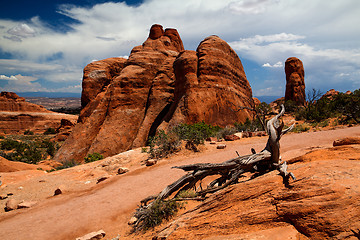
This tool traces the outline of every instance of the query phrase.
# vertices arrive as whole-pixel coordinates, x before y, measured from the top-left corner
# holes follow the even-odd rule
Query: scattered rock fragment
[[[209,137],[205,140],[211,142],[215,142],[219,140],[215,137]]]
[[[138,219],[137,218],[133,216],[133,218],[132,216],[128,222],[128,225],[132,225],[136,223]]]
[[[5,210],[6,212],[11,211],[17,209],[18,203],[19,203],[18,201],[14,199],[11,199],[7,201],[5,206]]]
[[[249,132],[242,132],[241,137],[242,138],[246,138],[250,137],[250,136]]]
[[[213,145],[217,143],[215,141],[211,141],[210,144],[214,144]]]
[[[148,159],[148,161],[147,159],[145,163],[146,165],[147,166],[151,166],[156,164],[158,162],[156,160],[152,159]]]
[[[351,145],[354,144],[360,144],[360,137],[347,137],[345,138],[344,138],[336,140],[333,142],[333,146]]]
[[[243,138],[243,132],[236,132],[238,133],[234,133],[234,135],[240,138],[240,139]]]
[[[54,196],[62,194],[64,192],[59,188],[57,188],[54,192]]]
[[[223,138],[227,141],[233,141],[238,140],[241,138],[239,137],[234,134],[230,135],[227,135]]]
[[[108,179],[110,176],[103,176],[97,179],[97,184]]]
[[[225,149],[226,147],[226,145],[225,144],[221,144],[217,146],[217,149]]]
[[[102,230],[100,230],[96,232],[92,232],[85,235],[81,237],[75,239],[78,240],[99,240],[105,237],[106,233]]]
[[[4,194],[1,194],[0,196],[0,200],[4,200],[4,199],[8,198],[8,196]]]
[[[129,169],[124,167],[120,167],[117,172],[119,174],[123,174],[129,172]]]
[[[18,210],[19,209],[24,208],[29,208],[35,205],[36,204],[38,203],[35,201],[23,201],[21,202],[17,205]]]

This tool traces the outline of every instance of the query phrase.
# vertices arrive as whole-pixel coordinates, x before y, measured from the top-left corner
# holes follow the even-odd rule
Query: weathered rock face
[[[237,55],[226,42],[216,36],[210,36],[200,43],[196,52],[192,51],[184,51],[179,55],[174,63],[174,69],[176,77],[175,88],[175,100],[170,111],[166,117],[163,125],[175,125],[181,122],[192,123],[203,121],[209,124],[218,125],[224,127],[235,122],[242,122],[251,117],[250,113],[245,110],[239,114],[236,107],[240,106],[253,107],[252,91],[243,69],[242,63]]]
[[[124,65],[127,59],[121,58],[109,58],[102,60],[98,61],[88,64],[84,69],[82,87],[81,103],[83,108],[99,94],[100,92],[104,91],[105,87],[110,84],[110,80],[119,75],[120,71],[124,68]]]
[[[58,128],[62,119],[66,119],[73,122],[76,122],[77,116],[65,114],[57,113],[50,111],[39,105],[27,102],[26,102],[24,98],[20,97],[16,94],[11,92],[2,92],[0,95],[0,134],[18,133],[22,133],[27,130],[30,130],[36,133],[43,133],[46,129],[51,128]]]
[[[155,129],[160,121],[162,113],[173,100],[174,82],[174,77],[172,65],[176,57],[183,49],[182,41],[176,30],[170,28],[163,31],[161,25],[155,25],[151,28],[149,38],[140,46],[135,47],[127,60],[120,60],[123,68],[118,63],[117,74],[107,79],[98,80],[94,86],[105,89],[95,94],[86,94],[91,97],[82,98],[82,110],[79,118],[79,122],[68,139],[55,157],[59,162],[70,157],[80,160],[88,153],[98,152],[105,156],[109,156],[131,148],[143,145],[147,139],[150,129]],[[86,89],[82,92],[92,92]]]
[[[359,186],[360,178],[360,162],[359,147],[354,145],[353,147],[345,146],[316,150],[288,162],[297,162],[289,166],[298,180],[290,183],[290,187],[285,187],[280,176],[274,171],[258,177],[249,181],[244,181],[220,192],[204,201],[200,206],[186,213],[163,228],[155,239],[180,239],[191,234],[191,239],[355,239],[359,238],[360,220],[360,190]]]
[[[129,59],[109,59],[89,64],[84,71],[82,106],[79,122],[68,139],[55,157],[59,161],[71,158],[82,160],[86,154],[97,152],[107,157],[132,148],[143,146],[146,142],[149,136],[155,135],[156,131],[161,128],[166,130],[170,127],[180,122],[193,123],[202,121],[223,126],[244,120],[251,115],[247,111],[237,112],[236,105],[253,106],[252,93],[239,58],[226,42],[215,36],[205,39],[199,46],[197,51],[184,51],[182,41],[176,29],[164,29],[159,25],[153,25],[150,30],[149,37],[143,44],[132,49]]]
[[[291,100],[292,101],[299,105],[304,105],[306,100],[305,91],[304,73],[304,69],[302,61],[295,57],[291,57],[286,60],[285,64],[286,84],[285,101]]]

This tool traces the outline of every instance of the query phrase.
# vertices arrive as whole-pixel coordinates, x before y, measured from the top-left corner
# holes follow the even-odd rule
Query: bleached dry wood
[[[287,166],[286,162],[281,162],[280,149],[280,144],[279,142],[282,136],[291,130],[294,126],[294,124],[287,129],[283,129],[284,124],[280,119],[286,111],[282,104],[281,110],[277,115],[268,121],[265,128],[269,137],[265,148],[260,152],[234,158],[221,163],[198,163],[172,167],[180,169],[189,172],[176,181],[169,185],[157,195],[148,197],[141,201],[141,205],[137,210],[134,216],[138,219],[134,225],[134,229],[137,230],[142,228],[141,223],[152,203],[151,200],[163,200],[178,192],[194,188],[197,183],[202,181],[206,176],[221,175],[219,177],[210,183],[207,187],[196,192],[198,196],[205,197],[206,194],[212,193],[224,188],[232,184],[237,183],[242,174],[246,172],[264,172],[276,169],[279,171],[284,180],[284,183],[287,184],[290,177],[295,179],[294,175],[290,172],[287,171]]]

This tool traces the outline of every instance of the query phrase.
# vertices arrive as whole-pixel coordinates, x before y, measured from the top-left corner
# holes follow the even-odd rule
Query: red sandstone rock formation
[[[174,103],[165,119],[162,127],[168,125],[172,126],[182,122],[193,123],[203,121],[209,124],[218,125],[224,127],[235,122],[242,122],[251,117],[251,115],[246,109],[240,113],[236,111],[238,106],[253,107],[252,91],[243,69],[242,63],[233,49],[224,41],[217,36],[210,36],[201,42],[196,52],[192,51],[184,51],[179,55],[174,63],[174,69],[176,77],[175,86]]]
[[[2,92],[0,95],[0,134],[18,133],[22,133],[27,130],[30,130],[36,133],[42,133],[48,128],[56,128],[60,126],[61,119],[66,119],[75,122],[77,118],[76,116],[72,115],[57,113],[50,111],[39,105],[27,102],[26,102],[24,98],[20,97],[16,94],[11,92]]]
[[[0,95],[0,111],[9,112],[41,112],[48,113],[52,112],[50,111],[39,105],[38,105],[31,103],[25,101],[25,98],[21,97],[19,97],[16,93],[10,92],[1,92]]]
[[[339,91],[333,90],[335,89],[331,89],[325,93],[321,98],[327,98],[331,100],[337,95],[339,94]]]
[[[166,130],[170,127],[181,122],[193,123],[201,121],[212,124],[223,126],[236,122],[244,121],[251,114],[247,111],[236,111],[238,105],[253,107],[252,92],[239,58],[226,42],[215,36],[205,39],[199,46],[197,52],[184,50],[180,36],[175,29],[164,29],[159,25],[152,25],[148,39],[140,46],[134,47],[128,59],[112,58],[89,64],[84,71],[82,106],[79,122],[68,139],[54,158],[59,161],[71,158],[81,160],[89,153],[98,152],[107,157],[132,148],[145,145],[148,137],[154,135],[159,127]]]
[[[304,70],[303,66],[302,61],[295,57],[292,57],[287,59],[285,63],[286,83],[285,101],[291,100],[295,102],[296,104],[300,105],[304,105],[305,103],[306,98],[305,93]]]
[[[91,101],[101,92],[104,91],[105,87],[110,84],[110,82],[114,77],[119,75],[120,71],[124,68],[124,65],[127,59],[121,58],[110,58],[90,63],[84,69],[84,73],[83,77],[82,88],[81,103],[83,108]]]

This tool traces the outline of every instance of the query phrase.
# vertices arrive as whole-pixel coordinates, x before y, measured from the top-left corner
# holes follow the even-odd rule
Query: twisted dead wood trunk
[[[283,131],[284,124],[280,118],[286,112],[284,107],[282,104],[281,110],[278,114],[267,122],[265,129],[269,137],[266,146],[261,152],[243,156],[240,156],[221,163],[201,163],[172,167],[176,168],[189,172],[173,183],[169,185],[157,195],[147,197],[141,201],[141,206],[139,207],[134,215],[137,220],[134,224],[135,231],[142,229],[142,223],[147,214],[152,204],[151,200],[164,200],[176,192],[178,193],[195,187],[196,183],[208,176],[215,175],[220,175],[220,177],[210,183],[206,189],[197,191],[196,194],[202,198],[207,194],[215,192],[237,182],[240,176],[246,172],[264,172],[276,169],[278,170],[283,178],[285,184],[287,184],[290,177],[295,179],[294,175],[290,172],[287,172],[287,163],[281,161],[280,150],[280,144],[279,142],[282,136],[291,130],[294,126],[294,124]]]

